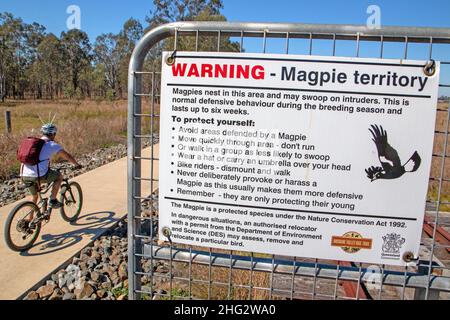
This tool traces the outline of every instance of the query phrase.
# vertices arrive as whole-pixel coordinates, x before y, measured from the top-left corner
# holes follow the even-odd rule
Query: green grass
[[[128,296],[128,287],[125,287],[123,286],[119,288],[113,288],[111,291],[116,299],[121,296],[124,295],[125,295],[126,299]]]
[[[189,292],[186,291],[182,289],[174,288],[173,288],[171,292],[171,295],[172,299],[176,299],[181,297],[184,298],[189,298]],[[161,300],[169,300],[169,297],[167,296],[163,296],[162,295]]]
[[[99,148],[108,148],[121,143],[126,143],[127,131],[127,104],[126,100],[109,102],[83,101],[29,101],[0,102],[0,141],[0,181],[7,179],[18,174],[18,163],[16,159],[16,152],[21,139],[27,136],[38,136],[42,124],[40,118],[47,121],[56,114],[55,122],[59,129],[56,141],[61,144],[64,148],[76,158],[94,151]],[[4,114],[5,110],[11,110],[12,128],[12,134],[4,134],[5,128]],[[150,121],[142,120],[142,134],[150,134]],[[159,131],[159,121],[157,118],[154,122],[154,132]],[[159,106],[155,106],[155,113],[158,113]]]

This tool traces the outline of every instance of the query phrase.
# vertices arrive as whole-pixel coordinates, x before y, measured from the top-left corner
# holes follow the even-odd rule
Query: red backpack
[[[34,137],[30,137],[23,139],[19,146],[17,153],[17,158],[22,164],[33,165],[38,165],[40,162],[39,157],[42,149],[46,141],[42,139]]]

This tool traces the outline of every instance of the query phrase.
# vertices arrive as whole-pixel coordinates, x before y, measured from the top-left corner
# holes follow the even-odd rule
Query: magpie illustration
[[[370,130],[371,133],[378,152],[378,157],[382,167],[377,167],[373,166],[365,170],[368,178],[372,181],[379,179],[395,179],[401,177],[406,172],[415,172],[419,167],[421,163],[421,159],[417,151],[415,151],[409,160],[403,165],[397,152],[388,142],[387,132],[383,128],[382,126],[372,125]]]

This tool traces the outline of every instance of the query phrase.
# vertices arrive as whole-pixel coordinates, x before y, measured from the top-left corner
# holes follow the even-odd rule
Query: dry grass
[[[4,121],[0,124],[0,152],[2,156],[0,160],[0,179],[5,179],[18,172],[19,164],[15,158],[17,147],[23,137],[30,136],[38,136],[41,123],[39,116],[44,120],[49,119],[49,113],[56,114],[56,122],[60,130],[56,140],[63,145],[66,150],[76,156],[91,152],[101,147],[106,147],[126,141],[126,100],[114,103],[98,103],[89,101],[83,102],[72,102],[63,101],[59,102],[33,102],[11,103],[0,106],[0,111],[3,115],[5,110],[11,110],[13,130],[11,134],[5,134]]]
[[[430,201],[438,201],[439,187],[440,184],[438,179],[442,176],[443,179],[440,191],[440,202],[450,202],[450,159],[448,158],[450,155],[450,143],[447,144],[447,150],[444,149],[445,143],[445,134],[441,134],[435,134],[434,147],[433,151],[434,155],[432,162],[431,174],[429,175],[433,178],[430,182],[428,196]],[[448,108],[448,103],[440,103],[437,108],[444,111],[437,111],[436,127],[436,131],[443,132],[448,132],[447,124]],[[446,204],[443,204],[440,209],[446,211],[450,211],[450,205]],[[444,161],[443,155],[446,150],[447,157]]]
[[[270,273],[246,270],[232,269],[228,267],[210,267],[206,265],[192,264],[189,272],[189,263],[174,262],[172,270],[174,274],[174,278],[172,290],[168,281],[155,283],[157,288],[165,290],[167,292],[172,292],[172,299],[182,299],[191,296],[195,299],[228,300],[228,299],[237,300],[267,300],[270,296]],[[230,251],[215,249],[211,251],[224,254]],[[242,252],[234,252],[234,254],[248,256],[248,253]],[[206,250],[203,248],[194,246],[192,250]],[[182,248],[187,248],[187,246],[178,244],[177,247]],[[165,275],[155,275],[156,280]],[[189,288],[189,273],[191,278],[191,285]]]
[[[63,145],[66,150],[76,156],[88,153],[100,148],[126,142],[127,130],[127,100],[110,102],[90,101],[41,101],[9,101],[0,105],[0,111],[2,119],[0,123],[0,181],[8,178],[17,174],[19,170],[19,164],[16,158],[16,151],[21,139],[27,136],[38,136],[41,123],[39,116],[45,121],[49,120],[49,115],[57,114],[55,121],[59,128],[56,141]],[[4,115],[6,110],[11,110],[12,126],[12,134],[5,134],[5,126]],[[142,119],[142,133],[150,133],[150,117]],[[142,104],[143,113],[150,113],[151,107],[149,100],[143,99]],[[158,121],[154,120],[154,131],[159,131]],[[154,113],[159,113],[159,105],[154,104]]]

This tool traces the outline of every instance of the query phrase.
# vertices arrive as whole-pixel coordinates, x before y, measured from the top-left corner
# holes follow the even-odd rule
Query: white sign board
[[[167,65],[163,59],[161,97],[159,223],[160,239],[167,240],[168,230],[172,242],[232,250],[360,262],[404,265],[403,255],[408,252],[418,254],[432,155],[439,74],[439,63],[435,75],[427,76],[423,71],[424,61],[259,54],[177,52],[174,65]]]

